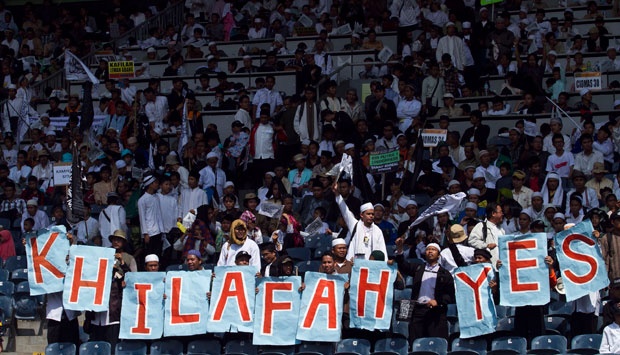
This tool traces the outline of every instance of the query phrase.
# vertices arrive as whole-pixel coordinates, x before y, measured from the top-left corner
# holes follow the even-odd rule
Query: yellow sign
[[[133,78],[135,77],[134,65],[134,61],[112,61],[108,63],[109,77],[110,79]]]

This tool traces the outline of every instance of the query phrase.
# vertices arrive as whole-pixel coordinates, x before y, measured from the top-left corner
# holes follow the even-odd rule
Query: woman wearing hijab
[[[230,240],[224,243],[221,250],[220,257],[216,266],[235,266],[235,257],[238,252],[245,251],[251,255],[250,264],[260,269],[260,261],[261,259],[258,245],[252,239],[248,238],[248,228],[243,220],[239,219],[232,222],[231,229]]]
[[[16,255],[14,242],[12,235],[9,230],[4,229],[4,227],[0,225],[0,259],[5,260],[10,257]]]
[[[561,178],[557,173],[551,172],[546,176],[546,178],[542,188],[543,202],[546,205],[550,204],[559,207],[561,210],[565,203],[564,199],[565,195],[561,183]]]

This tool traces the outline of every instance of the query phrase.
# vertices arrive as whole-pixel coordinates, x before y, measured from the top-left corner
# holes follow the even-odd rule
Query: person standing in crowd
[[[254,241],[248,238],[248,229],[245,222],[239,219],[232,222],[230,239],[223,244],[219,259],[217,263],[218,266],[230,266],[235,265],[235,258],[237,253],[244,251],[251,255],[251,264],[259,269],[261,266],[260,261],[261,259],[259,247]]]
[[[140,225],[142,240],[145,249],[148,254],[162,255],[164,232],[163,220],[159,200],[156,195],[159,188],[159,181],[157,177],[153,175],[148,175],[143,178],[142,188],[146,191],[138,201],[138,206]]]
[[[495,262],[499,259],[498,242],[499,236],[504,235],[504,232],[501,228],[501,224],[504,218],[502,206],[494,202],[488,202],[486,209],[486,220],[478,223],[471,232],[468,238],[468,242],[470,246],[476,249],[485,249],[489,250],[492,256],[492,261]]]

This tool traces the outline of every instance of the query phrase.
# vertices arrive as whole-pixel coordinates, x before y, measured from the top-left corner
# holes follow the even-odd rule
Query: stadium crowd
[[[5,260],[26,253],[21,241],[43,228],[63,224],[71,234],[72,243],[116,248],[117,261],[109,312],[87,314],[83,327],[92,339],[117,343],[124,272],[165,270],[183,264],[191,271],[218,265],[255,265],[265,277],[297,274],[296,261],[307,261],[295,254],[312,236],[329,235],[333,250],[313,255],[320,261],[315,272],[350,274],[354,259],[396,260],[403,277],[396,287],[411,288],[416,307],[409,325],[409,341],[428,336],[449,338],[448,305],[455,302],[452,274],[457,267],[485,261],[501,268],[497,245],[499,235],[545,232],[548,236],[549,287],[562,293],[552,236],[568,224],[591,220],[612,282],[608,291],[596,292],[571,303],[570,336],[600,332],[606,326],[608,352],[620,352],[619,312],[620,292],[620,191],[620,123],[613,114],[606,121],[594,120],[598,107],[590,89],[579,90],[579,101],[570,104],[566,74],[592,70],[583,53],[599,52],[605,58],[598,69],[620,70],[613,38],[605,26],[608,18],[618,17],[618,0],[579,2],[571,5],[587,5],[585,19],[595,20],[586,34],[573,27],[573,9],[567,5],[562,17],[547,18],[548,2],[509,0],[494,6],[494,13],[471,0],[425,1],[253,0],[248,2],[186,0],[185,24],[149,28],[149,38],[131,38],[125,49],[105,43],[111,36],[148,23],[151,17],[180,1],[110,2],[102,13],[92,14],[86,4],[73,12],[46,0],[43,5],[20,6],[18,17],[0,1],[2,77],[2,151],[0,169],[0,259]],[[95,114],[107,117],[95,130],[80,129],[84,95],[61,88],[35,85],[61,69],[65,49],[83,57],[96,48],[111,50],[128,60],[127,48],[141,48],[144,56],[136,77],[149,78],[148,87],[139,90],[127,80],[110,79],[105,60],[93,73],[103,83],[93,92]],[[71,162],[78,153],[84,177],[84,219],[75,224],[67,223],[66,186],[55,186],[52,165]],[[371,83],[368,97],[339,85],[330,51],[375,50],[355,75]],[[61,294],[52,294],[45,299],[49,342],[80,342],[76,313],[62,309]],[[530,340],[545,333],[546,305],[516,308],[515,333]],[[440,196],[460,192],[467,195],[461,206],[411,227],[412,222]],[[370,155],[397,149],[401,157],[396,170],[385,174],[373,173]],[[433,126],[449,131],[434,150],[424,149],[418,132]],[[211,111],[236,110],[224,136],[210,120]],[[398,44],[385,64],[377,57],[385,47],[377,34],[394,33]],[[275,72],[295,71],[295,91],[279,92]],[[577,119],[578,127],[555,115],[547,122],[536,122],[536,114],[551,112],[556,105]],[[186,79],[185,60],[204,58],[206,66],[194,82]],[[229,59],[217,46],[224,41],[240,41],[241,63]],[[317,36],[313,47],[286,48],[288,37]],[[484,123],[509,114],[521,116],[495,133]],[[336,49],[329,39],[349,24],[350,44]],[[501,91],[491,92],[484,76],[505,76]],[[148,62],[168,60],[161,78],[148,72]],[[471,126],[462,132],[451,128],[451,120],[468,116]],[[252,47],[252,41],[273,38],[273,47],[264,53]],[[227,81],[235,73],[254,74],[251,85]],[[343,155],[352,158],[352,174],[340,175]],[[476,107],[455,104],[456,99],[479,97]],[[523,99],[513,108],[502,96],[521,95]],[[65,127],[52,126],[50,118],[67,117]],[[344,317],[344,336],[355,335]],[[255,66],[251,59],[264,55],[264,62]],[[161,81],[169,77],[173,86],[164,88]],[[228,62],[227,70],[219,69],[217,62]],[[44,102],[50,109],[36,110]],[[281,206],[273,219],[273,206]]]

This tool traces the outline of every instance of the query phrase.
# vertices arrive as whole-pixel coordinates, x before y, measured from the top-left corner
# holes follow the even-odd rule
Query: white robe
[[[436,54],[436,58],[438,62],[441,62],[442,55],[446,53],[451,55],[452,62],[455,67],[459,70],[463,70],[464,66],[465,56],[464,43],[461,37],[455,36],[449,36],[447,35],[440,38],[437,45]]]
[[[351,236],[351,241],[349,244],[346,259],[351,260],[355,258],[368,260],[371,253],[375,250],[381,250],[387,257],[387,252],[383,233],[378,226],[373,223],[368,234],[366,232],[366,228],[362,221],[357,220],[347,206],[342,196],[338,195],[336,198],[336,202],[340,209],[342,215],[351,234],[355,228],[355,234]]]

